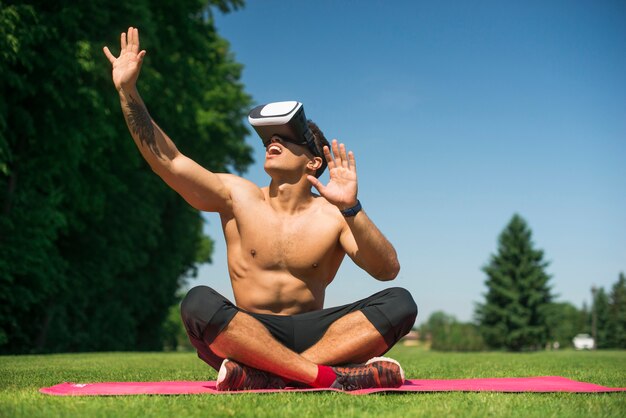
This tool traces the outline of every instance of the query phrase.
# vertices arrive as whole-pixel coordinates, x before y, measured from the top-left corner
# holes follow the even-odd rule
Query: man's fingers
[[[340,155],[342,166],[345,168],[349,168],[349,163],[346,151],[345,145],[342,142],[339,147],[340,151]]]
[[[129,27],[126,32],[121,33],[120,40],[121,49],[120,56],[127,52],[131,52],[137,54],[137,58],[141,61],[146,54],[146,50],[139,51],[139,36],[137,28]],[[116,61],[115,57],[106,46],[103,49],[106,56],[112,64]]]
[[[114,63],[116,59],[110,51],[108,47],[106,46],[104,47],[103,48],[103,52],[110,62],[112,64]]]
[[[348,155],[350,166],[351,171],[356,172],[356,164],[354,154],[351,150],[348,154]]]
[[[127,37],[126,35],[127,43],[127,48],[130,50],[132,48],[133,38],[133,28],[131,27],[129,27],[127,31]]]
[[[132,42],[131,44],[133,53],[138,53],[139,51],[139,37],[138,30],[137,28],[133,28],[131,32],[132,34]]]
[[[346,146],[342,143],[338,143],[337,139],[333,139],[331,143],[333,154],[332,158],[330,155],[330,151],[328,151],[328,155],[326,155],[328,163],[328,167],[331,169],[335,167],[342,167],[354,171],[356,170],[356,165],[354,155],[352,151],[348,152]],[[332,160],[332,166],[330,165]],[[326,148],[325,149],[325,155],[326,153]]]
[[[325,145],[323,148],[324,155],[326,159],[327,163],[329,169],[333,169],[335,167],[335,163],[332,157],[329,147]]]
[[[308,174],[307,178],[312,185],[322,194],[325,187],[316,177],[309,175]]]
[[[129,27],[128,29],[127,38],[127,49],[128,51],[136,54],[138,52],[136,44],[135,36],[135,32],[133,27]]]
[[[333,156],[335,160],[339,159],[340,156],[338,143],[336,139],[333,139],[332,142],[332,146]]]

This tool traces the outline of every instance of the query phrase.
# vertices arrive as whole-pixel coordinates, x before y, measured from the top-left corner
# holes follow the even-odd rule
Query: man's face
[[[267,173],[275,170],[297,172],[305,172],[307,163],[311,160],[312,156],[306,145],[297,145],[283,139],[278,136],[273,136],[270,142],[266,148],[266,155],[264,167]]]

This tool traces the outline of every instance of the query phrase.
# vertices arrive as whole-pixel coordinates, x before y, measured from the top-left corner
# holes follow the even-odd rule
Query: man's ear
[[[315,172],[322,166],[323,162],[322,158],[316,156],[309,160],[307,167]]]

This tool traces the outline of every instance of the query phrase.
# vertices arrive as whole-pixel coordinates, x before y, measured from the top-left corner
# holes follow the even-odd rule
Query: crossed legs
[[[357,311],[344,316],[333,323],[319,341],[301,354],[302,357],[314,363],[332,366],[349,363],[363,363],[373,357],[383,354],[389,348],[383,337],[361,311]]]
[[[249,315],[239,311],[223,331],[215,339],[209,347],[214,353],[223,358],[229,358],[258,369],[267,371],[286,379],[310,384],[316,379],[318,371],[317,364],[334,365],[346,363],[360,363],[385,352],[388,347],[383,337],[361,312],[357,311],[340,318],[330,326],[320,341],[301,354],[296,353],[283,345],[274,338],[261,322]]]
[[[318,366],[333,366],[348,363],[362,363],[387,351],[395,342],[409,331],[415,320],[417,308],[410,294],[402,288],[391,288],[349,305],[289,317],[249,314],[242,311],[217,292],[205,285],[191,289],[181,305],[181,313],[188,335],[200,358],[218,370],[224,358],[228,358],[257,369],[264,370],[284,378],[309,384],[314,381],[318,372]]]

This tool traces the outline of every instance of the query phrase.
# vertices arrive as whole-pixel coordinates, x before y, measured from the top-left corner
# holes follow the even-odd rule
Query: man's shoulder
[[[314,197],[314,203],[321,212],[326,215],[330,217],[334,218],[338,220],[342,220],[344,219],[340,212],[338,208],[323,197],[315,193],[312,193]]]
[[[248,196],[251,197],[263,197],[263,193],[260,187],[251,181],[242,177],[233,174],[227,173],[220,173],[218,175],[223,183],[227,186],[230,191],[232,197],[237,197],[235,196],[242,197]]]
[[[222,182],[230,186],[235,186],[261,190],[260,189],[259,186],[249,180],[237,175],[228,173],[219,173],[218,175]]]

